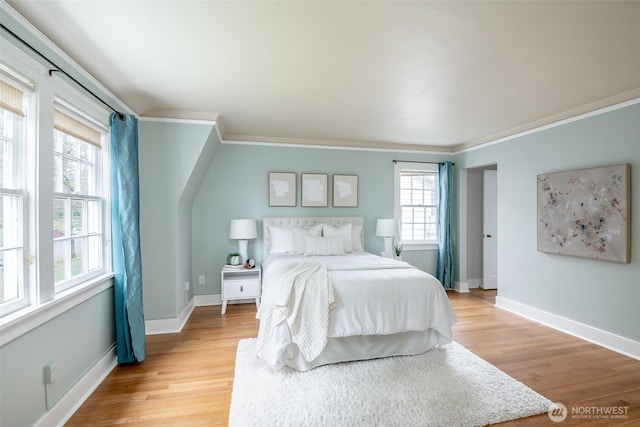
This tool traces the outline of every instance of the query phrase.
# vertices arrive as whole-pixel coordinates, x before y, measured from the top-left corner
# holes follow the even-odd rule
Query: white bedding
[[[285,322],[288,326],[292,342],[296,344],[307,361],[315,359],[323,350],[327,343],[328,337],[329,311],[335,307],[335,297],[333,285],[323,264],[315,262],[304,261],[285,265],[284,268],[270,269],[273,275],[271,280],[280,284],[272,287],[270,297],[270,310],[264,310],[261,314],[261,323],[256,348],[257,354],[268,353],[269,337],[273,335],[277,326]]]
[[[357,336],[390,335],[411,331],[435,331],[437,345],[442,345],[452,341],[452,327],[457,320],[444,289],[438,280],[406,263],[362,252],[338,256],[307,256],[288,254],[271,254],[263,263],[262,303],[256,317],[262,318],[267,311],[273,309],[278,282],[273,280],[274,272],[292,263],[303,261],[319,262],[324,264],[334,285],[336,307],[329,314],[328,337],[350,337]],[[291,343],[291,338],[285,324],[281,324],[269,337],[262,337],[268,340],[260,357],[273,366],[284,364],[285,350]]]

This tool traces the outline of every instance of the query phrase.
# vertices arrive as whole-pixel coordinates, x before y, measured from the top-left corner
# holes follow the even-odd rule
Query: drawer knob
[[[243,286],[240,286],[240,291],[243,292],[244,291]]]

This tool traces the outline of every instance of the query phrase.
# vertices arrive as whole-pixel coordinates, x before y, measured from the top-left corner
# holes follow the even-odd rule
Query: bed
[[[414,355],[451,342],[453,326],[457,319],[442,285],[436,278],[404,262],[380,257],[364,251],[364,228],[363,217],[264,217],[263,222],[263,264],[262,301],[257,314],[260,324],[255,355],[274,368],[286,366],[303,372],[326,364],[401,355]]]

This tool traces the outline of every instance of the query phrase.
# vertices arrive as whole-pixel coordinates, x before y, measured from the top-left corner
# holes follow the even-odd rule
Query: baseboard
[[[500,308],[529,319],[574,336],[635,359],[640,361],[640,342],[635,341],[594,327],[523,304],[497,295],[496,300],[496,307]]]
[[[198,295],[194,296],[195,306],[199,307],[200,306],[204,306],[221,305],[222,303],[220,294],[209,294],[205,295]]]
[[[187,322],[195,306],[195,298],[192,298],[185,307],[181,313],[177,318],[146,320],[145,323],[146,335],[164,334],[173,333],[179,333]]]
[[[453,289],[455,292],[462,293],[469,293],[469,283],[467,282],[454,282],[454,286]]]
[[[215,306],[222,305],[221,294],[209,294],[207,295],[198,295],[194,297],[196,307],[203,306]],[[228,301],[228,305],[235,304],[242,304],[251,303],[255,304],[255,299],[251,298],[249,299],[232,300]]]
[[[159,319],[149,320],[145,321],[146,336],[147,335],[178,333],[181,331],[191,315],[195,307],[206,306],[221,305],[222,303],[220,294],[208,294],[206,295],[195,295],[189,302],[179,317],[175,318]],[[239,300],[229,301],[229,304],[250,303],[255,303],[255,299],[248,299],[246,300]]]
[[[36,424],[36,426],[63,426],[89,397],[94,391],[117,365],[117,359],[115,343],[104,356],[62,397],[58,401],[51,409],[44,414]]]
[[[164,334],[173,333],[179,333],[182,329],[188,320],[195,307],[204,306],[221,305],[221,294],[208,294],[206,295],[195,295],[189,302],[178,318],[157,319],[145,321],[146,335]],[[249,300],[244,300],[230,301],[229,304],[240,303],[255,302],[254,298]]]
[[[469,289],[483,288],[482,287],[483,283],[483,279],[468,279]]]

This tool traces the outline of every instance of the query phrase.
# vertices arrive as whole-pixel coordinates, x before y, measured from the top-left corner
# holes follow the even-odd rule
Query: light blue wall
[[[192,291],[184,292],[184,282],[191,281],[192,235],[191,212],[193,202],[220,142],[214,122],[204,122],[141,120],[139,126],[140,219],[141,246],[143,281],[143,301],[146,320],[176,318],[191,298]]]
[[[640,196],[640,103],[631,106],[571,122],[483,148],[469,151],[456,156],[456,169],[461,178],[465,173],[465,169],[494,163],[498,164],[498,294],[503,297],[640,342],[640,225],[640,210],[637,202]],[[620,264],[539,253],[536,245],[537,227],[537,174],[617,164],[630,163],[632,170],[632,233],[631,264]],[[461,276],[459,280],[464,280],[466,256],[462,251],[459,255]],[[457,223],[458,229],[465,229],[466,212],[462,208]],[[465,234],[460,236],[459,248],[465,248]],[[459,179],[461,193],[465,192],[464,179]]]
[[[249,254],[259,262],[262,258],[262,216],[347,216],[356,215],[365,217],[365,249],[378,254],[383,248],[382,239],[375,237],[375,223],[378,218],[386,218],[394,216],[393,159],[415,161],[438,161],[450,159],[451,156],[441,155],[356,150],[287,147],[256,145],[223,144],[219,147],[193,206],[193,258],[194,292],[199,295],[220,294],[220,270],[228,253],[237,250],[237,242],[228,239],[229,223],[232,218],[253,218],[258,220],[258,239],[249,241]],[[332,208],[330,199],[328,208],[309,208],[300,206],[300,173],[327,173],[331,184],[331,174],[356,174],[359,178],[359,202],[357,208]],[[298,204],[296,208],[268,207],[268,172],[297,172]],[[405,251],[402,258],[431,273],[435,273],[436,251]],[[202,274],[206,277],[206,285],[198,285],[195,279]]]
[[[113,287],[104,291],[25,334],[0,347],[0,426],[32,426],[46,413],[45,388],[43,377],[43,367],[49,363],[56,363],[56,381],[48,387],[49,402],[52,406],[66,393],[99,361],[115,346],[114,312],[113,307]]]
[[[53,404],[62,399],[77,382],[111,351],[115,343],[112,280],[108,279],[111,287],[5,344],[0,349],[0,426],[31,426],[46,414],[43,369],[46,364],[53,362],[57,365],[57,380],[48,387],[49,402]],[[42,36],[27,22],[17,18],[2,4],[0,14],[0,21],[12,31],[43,53],[76,79],[115,108],[127,111],[123,106],[113,100],[82,72],[42,40]],[[42,62],[35,54],[8,36],[9,43],[13,43],[26,54]],[[46,265],[47,260],[40,259]]]

